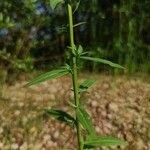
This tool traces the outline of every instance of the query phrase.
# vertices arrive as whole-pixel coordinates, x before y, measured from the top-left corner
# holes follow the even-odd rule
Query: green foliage
[[[49,109],[45,109],[46,114],[47,114],[55,118],[60,121],[66,122],[66,123],[71,125],[76,123],[76,120],[69,114],[61,110]]]
[[[16,0],[14,1],[6,0],[0,2],[0,54],[0,67],[4,69],[7,73],[8,71],[7,78],[6,76],[7,81],[14,80],[12,76],[19,76],[20,73],[25,72],[29,72],[33,71],[33,65],[35,65],[35,63],[34,59],[31,55],[30,50],[34,48],[35,48],[36,39],[33,39],[34,35],[34,34],[31,30],[32,27],[35,26],[36,22],[34,18],[35,18],[35,13],[34,15],[35,9],[35,0],[30,0],[24,1]]]
[[[32,66],[33,62],[33,59],[29,56],[26,57],[22,59],[17,58],[16,56],[12,57],[12,55],[5,50],[7,49],[4,49],[0,51],[0,59],[7,62],[8,63],[10,64],[8,65],[12,67],[10,68],[21,70],[27,72],[32,71],[33,69],[33,64]]]
[[[83,54],[83,48],[80,44],[78,48],[76,51],[77,51],[77,55],[79,56]]]
[[[106,137],[100,136],[89,136],[85,142],[84,143],[84,148],[89,148],[100,147],[104,146],[107,147],[114,146],[125,145],[126,147],[127,143],[128,142],[125,142],[116,138],[110,137],[106,136],[108,137],[104,136]]]
[[[34,79],[30,82],[25,85],[25,87],[28,87],[33,85],[38,84],[45,81],[57,78],[61,77],[68,74],[69,72],[69,71],[66,67],[62,67],[62,68],[55,70],[51,71],[41,75],[38,77]]]
[[[80,5],[80,2],[82,1],[78,0],[80,1],[76,1],[75,9],[74,9],[73,13],[75,13],[78,9]]]
[[[0,12],[0,28],[10,28],[14,26],[14,24],[12,20],[11,20],[9,16],[4,16],[3,13]]]
[[[34,79],[30,82],[25,85],[27,87],[52,79],[61,77],[70,73],[72,77],[73,88],[74,96],[74,103],[69,102],[69,103],[74,110],[76,115],[76,119],[66,112],[59,110],[50,109],[46,109],[45,112],[50,115],[61,121],[63,121],[69,124],[75,124],[76,126],[78,142],[78,148],[79,150],[83,150],[83,148],[92,148],[104,146],[124,145],[127,144],[123,141],[110,137],[105,137],[97,136],[96,133],[95,129],[92,123],[92,121],[89,115],[84,108],[81,107],[80,95],[79,94],[84,91],[86,91],[96,82],[93,80],[88,80],[84,81],[81,85],[78,86],[78,69],[80,64],[79,60],[83,60],[92,61],[104,64],[106,64],[112,67],[117,68],[124,69],[124,67],[107,60],[99,58],[88,57],[84,56],[82,56],[86,54],[84,51],[82,46],[80,45],[77,47],[74,43],[74,31],[73,18],[72,5],[69,3],[67,4],[68,8],[69,23],[70,35],[70,42],[69,53],[70,55],[69,60],[69,64],[71,64],[72,65],[67,65],[59,69],[48,72]],[[61,2],[63,2],[61,0],[58,0],[54,1],[49,1],[51,2],[51,6],[53,9]],[[88,134],[88,138],[83,138],[81,125],[83,128],[83,130],[86,130]]]
[[[64,0],[48,0],[50,1],[50,5],[53,10],[55,9],[58,4],[64,3]]]
[[[0,68],[0,91],[1,91],[1,86],[5,84],[6,82],[7,76],[7,72],[3,69]],[[1,92],[0,92],[0,96],[1,96]]]
[[[85,130],[87,130],[87,132],[91,135],[96,135],[96,132],[93,125],[92,126],[92,122],[89,115],[85,110],[86,109],[84,109],[80,107],[79,107],[76,109],[77,117],[79,121],[82,125]]]
[[[72,27],[77,27],[85,24],[88,22],[80,22],[76,24]]]
[[[99,58],[95,58],[82,56],[81,59],[92,61],[99,63],[106,64],[112,67],[121,69],[125,69],[125,68],[118,64],[114,63],[113,63],[110,61],[103,59]]]
[[[15,60],[11,61],[14,66],[14,68],[16,68],[20,70],[22,70],[26,72],[32,71],[33,69],[33,61],[34,61],[32,57],[28,56],[26,58],[22,59],[15,58],[13,59]]]
[[[96,81],[94,80],[85,80],[79,87],[79,92],[84,92],[88,90]]]
[[[84,67],[89,66],[88,70],[101,71],[105,68],[110,72],[117,73],[129,73],[133,74],[139,72],[150,73],[149,56],[150,58],[149,33],[149,22],[147,18],[149,17],[148,10],[149,12],[149,1],[145,0],[141,1],[109,1],[101,0],[103,1],[93,0],[94,1],[86,0],[78,0],[74,1],[67,1],[72,2],[73,12],[76,22],[74,25],[75,37],[78,46],[80,43],[87,51],[92,53],[91,57],[98,57],[113,61],[124,66],[129,69],[123,72],[117,69],[109,69],[109,67],[100,65],[95,62],[89,62],[83,63]],[[16,55],[16,59],[24,59],[29,56],[36,58],[36,62],[32,64],[36,67],[42,69],[50,65],[53,66],[62,65],[63,56],[66,45],[68,24],[66,20],[66,11],[61,7],[54,9],[60,4],[64,2],[64,0],[29,0],[23,1],[17,0],[13,1],[7,0],[1,0],[0,7],[0,49],[5,48],[8,53],[12,56]],[[20,50],[18,51],[16,46],[19,40],[20,42]],[[2,62],[3,68],[8,68]],[[10,70],[14,70],[14,68],[10,68]],[[55,12],[50,10],[55,9]],[[56,65],[55,61],[59,62]],[[80,40],[80,39],[82,39],[82,44]],[[48,57],[50,57],[50,62]]]

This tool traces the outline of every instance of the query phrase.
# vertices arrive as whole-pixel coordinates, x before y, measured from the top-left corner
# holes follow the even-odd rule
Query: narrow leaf
[[[126,69],[124,67],[120,65],[107,60],[99,58],[88,57],[82,56],[83,57],[79,57],[82,59],[96,62],[106,64],[111,66],[112,67],[122,69]]]
[[[69,72],[70,71],[65,68],[59,68],[61,69],[54,70],[41,75],[38,77],[34,79],[30,82],[25,85],[25,87],[28,87],[33,85],[38,84],[47,80],[53,79],[56,78],[61,77],[69,73]]]
[[[96,135],[96,132],[94,126],[93,127],[92,122],[89,115],[84,109],[79,107],[79,108],[76,109],[77,115],[77,117],[79,121],[82,125],[85,130],[87,130],[87,132],[91,135]]]
[[[50,0],[50,5],[53,10],[55,9],[57,5],[64,2],[64,0]]]
[[[116,138],[111,137],[99,136],[90,136],[84,143],[84,148],[88,148],[97,147],[106,146],[107,147],[114,146],[127,145],[127,142],[120,140]]]
[[[89,88],[97,81],[93,80],[85,80],[79,87],[79,92],[83,92],[88,90],[88,88]]]
[[[73,13],[75,13],[79,7],[80,4],[80,0],[76,3],[75,11],[74,9]]]
[[[83,47],[80,45],[79,45],[78,49],[77,52],[78,50],[78,55],[81,55],[83,51]]]
[[[72,124],[76,122],[74,118],[69,114],[61,110],[47,109],[45,109],[46,114],[47,114],[55,118],[60,121],[66,122],[68,124]]]
[[[84,52],[79,56],[83,56],[88,54],[88,52]]]
[[[88,23],[86,22],[80,22],[76,24],[72,27],[75,27]]]

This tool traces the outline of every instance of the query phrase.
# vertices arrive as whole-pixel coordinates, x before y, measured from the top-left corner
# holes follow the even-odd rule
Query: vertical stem
[[[72,59],[73,63],[73,73],[72,77],[73,85],[74,93],[75,105],[78,107],[80,103],[79,97],[78,82],[78,72],[77,63],[77,59],[74,55]],[[69,21],[70,37],[70,45],[72,49],[73,52],[74,50],[74,38],[73,23],[73,18],[72,7],[69,3],[68,5],[68,9]],[[79,150],[83,150],[83,145],[81,131],[80,123],[79,123],[77,115],[76,116],[77,128],[77,132],[78,144]]]

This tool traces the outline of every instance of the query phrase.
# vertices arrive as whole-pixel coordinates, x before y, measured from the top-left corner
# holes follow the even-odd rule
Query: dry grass
[[[45,117],[43,114],[43,108],[48,107],[63,108],[64,110],[68,110],[72,113],[68,106],[67,101],[72,99],[73,95],[70,91],[71,85],[69,77],[59,79],[50,81],[49,81],[37,86],[28,89],[22,88],[26,81],[18,81],[12,85],[6,85],[3,87],[0,102],[0,149],[3,150],[69,150],[75,150],[76,144],[75,136],[76,132],[65,124],[58,122],[53,119]],[[126,140],[130,143],[128,148],[114,148],[115,150],[119,149],[124,150],[150,150],[150,84],[137,78],[133,79],[125,77],[116,77],[100,75],[91,75],[91,77],[98,80],[96,85],[89,92],[82,95],[83,103],[86,103],[87,108],[93,119],[93,122],[96,128],[97,133],[103,135],[112,135]],[[82,79],[89,78],[90,75],[81,75]]]

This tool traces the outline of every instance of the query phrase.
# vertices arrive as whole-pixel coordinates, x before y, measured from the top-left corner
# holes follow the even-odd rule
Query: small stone
[[[108,83],[104,83],[103,86],[104,89],[108,89],[109,88],[109,84]]]
[[[33,149],[34,145],[33,144],[29,144],[28,147],[28,149]]]
[[[133,135],[131,133],[127,133],[126,135],[126,139],[130,142],[133,141]]]
[[[30,133],[32,134],[35,133],[33,134],[37,133],[37,128],[36,127],[32,127],[30,130]]]
[[[43,101],[43,97],[42,96],[38,96],[37,98],[36,96],[36,101],[41,102]]]
[[[50,100],[55,100],[55,95],[54,94],[50,94],[49,97]]]
[[[145,144],[142,139],[138,138],[138,139],[136,143],[137,150],[140,150],[145,149]]]
[[[41,150],[42,148],[42,144],[40,143],[36,143],[33,148],[32,150]]]
[[[54,143],[50,140],[49,140],[46,145],[47,148],[51,148],[53,144]]]
[[[22,102],[18,103],[18,105],[19,107],[23,107],[25,105],[23,104],[25,103]]]
[[[18,110],[17,109],[14,113],[15,116],[19,116],[20,115],[20,111]]]
[[[54,137],[56,140],[59,136],[59,131],[56,131],[53,136],[54,136]]]
[[[57,143],[55,141],[53,144],[54,147],[57,147]]]
[[[65,90],[61,89],[59,93],[60,95],[64,95],[65,94]]]
[[[6,150],[10,150],[11,149],[10,145],[6,145],[1,149],[4,150],[2,149]]]
[[[49,88],[49,92],[52,93],[56,93],[57,92],[57,88],[53,86]]]
[[[97,100],[100,99],[100,95],[97,93],[96,92],[95,97]]]
[[[96,126],[95,129],[97,133],[100,133],[101,129],[100,131],[100,127]]]
[[[61,128],[65,128],[66,124],[65,123],[61,123],[60,126]]]
[[[20,146],[20,150],[27,150],[28,148],[28,146],[26,142],[25,142]]]
[[[150,142],[148,142],[148,150],[150,149]]]
[[[4,144],[0,142],[0,149],[4,149]]]
[[[11,147],[13,150],[17,150],[19,147],[20,146],[16,143],[15,143],[11,145]]]
[[[143,121],[141,117],[140,116],[137,120],[137,124],[140,125],[144,122]]]
[[[108,114],[107,117],[109,120],[112,120],[113,116],[112,114]]]
[[[105,111],[101,111],[101,116],[105,118],[107,116],[107,112]]]
[[[12,141],[13,142],[14,142],[15,144],[16,140],[13,136]]]
[[[92,101],[91,103],[92,107],[97,107],[98,105],[97,101]]]
[[[4,133],[3,132],[3,128],[1,126],[0,130],[0,134]]]
[[[115,112],[119,111],[118,105],[114,103],[110,103],[109,106],[110,111]]]
[[[103,130],[104,134],[110,134],[110,130],[106,127],[103,127]]]
[[[48,135],[45,135],[43,139],[44,139],[44,142],[46,142],[50,140],[51,138],[51,136],[47,134]]]
[[[109,129],[113,129],[113,128],[112,124],[108,123],[106,123],[105,126]]]

